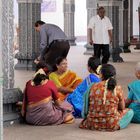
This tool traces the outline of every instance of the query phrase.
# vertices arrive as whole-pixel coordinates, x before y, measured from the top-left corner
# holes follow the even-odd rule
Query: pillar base
[[[76,38],[74,37],[72,38],[68,38],[68,39],[70,46],[76,46],[76,41],[75,43]]]
[[[117,48],[112,48],[112,52],[111,53],[112,57],[112,61],[115,62],[124,62],[123,58],[120,56],[120,52],[121,54],[123,52],[121,48],[119,47],[115,47]]]
[[[124,43],[124,44],[120,46],[123,50],[124,53],[131,53],[131,51],[129,47],[130,45],[130,43],[126,42],[128,43]]]
[[[93,46],[88,44],[85,44],[84,47],[86,48],[86,52],[84,52],[84,55],[94,55]]]
[[[35,60],[32,59],[18,59],[18,63],[15,65],[15,69],[18,70],[35,70],[36,65],[35,64],[33,61]]]
[[[140,47],[140,42],[139,42],[135,45],[137,46],[133,49],[138,49],[139,51]]]
[[[3,99],[3,120],[4,126],[14,125],[12,124],[19,122],[20,122],[20,117],[19,113],[20,114],[18,109],[17,108],[16,104],[18,101],[22,101],[23,99],[23,95],[21,90],[17,88],[12,88],[14,89],[8,89],[4,90]]]

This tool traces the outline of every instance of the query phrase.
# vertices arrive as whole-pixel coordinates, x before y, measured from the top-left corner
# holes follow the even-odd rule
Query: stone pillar
[[[13,47],[13,37],[14,31],[13,24],[14,26],[13,19],[14,18],[13,11],[13,0],[9,0],[5,1],[3,0],[2,4],[3,6],[2,11],[3,9],[2,18],[2,38],[3,36],[2,42],[3,40],[2,45],[2,59],[3,65],[2,63],[3,67],[2,66],[3,70],[3,79],[4,77],[3,85],[4,89],[9,89],[14,87],[14,64]]]
[[[16,57],[18,58],[18,64],[14,67],[17,69],[33,69],[34,67],[34,59],[38,56],[39,52],[39,33],[36,32],[34,28],[34,24],[36,21],[41,19],[41,4],[42,0],[17,0],[18,4],[19,16],[19,52]]]
[[[129,42],[128,44],[128,38],[130,37],[128,33],[130,30],[128,28],[129,26],[128,22],[129,24],[128,20],[129,10],[129,0],[124,0],[123,3],[123,10],[124,8],[123,13],[123,48],[124,52],[131,52],[129,48],[130,44]]]
[[[124,9],[123,6],[123,2],[124,1],[120,2],[119,9],[119,46],[123,46],[124,42],[123,37],[123,23],[124,25],[123,20],[123,15],[124,17],[123,13]]]
[[[130,29],[129,35],[130,37],[130,42],[132,37],[133,39],[133,0],[129,0],[129,17],[128,15],[129,19],[129,25],[128,29]]]
[[[99,6],[103,6],[105,9],[106,10],[106,14],[110,19],[112,23],[113,27],[113,40],[111,54],[112,54],[112,58],[113,62],[123,62],[123,60],[120,56],[120,54],[122,51],[122,50],[119,46],[119,41],[120,31],[119,33],[120,29],[120,24],[117,23],[121,23],[121,20],[123,20],[119,18],[121,18],[119,13],[119,9],[122,5],[122,1],[116,0],[111,1],[105,0],[99,0]]]
[[[3,11],[3,7],[2,2],[4,0],[0,0],[0,140],[3,140],[3,75],[2,64],[3,60],[2,62],[3,59],[2,54],[2,38],[3,40],[2,36],[3,38],[2,33],[2,20],[3,18],[2,17],[3,13],[2,15]]]
[[[19,94],[21,95],[19,91],[19,89],[14,89],[14,65],[13,46],[14,29],[14,25],[13,20],[14,20],[13,11],[13,0],[0,0],[0,37],[0,79],[0,100],[3,100],[0,102],[1,110],[0,114],[4,116],[2,117],[1,118],[1,122],[3,119],[5,125],[6,124],[10,124],[11,121],[16,120],[19,118],[16,108],[16,103],[19,99]],[[3,102],[3,107],[2,105]],[[2,111],[3,108],[3,113]]]
[[[88,24],[91,17],[96,15],[97,13],[97,8],[98,0],[86,0],[87,16],[87,24]]]
[[[75,0],[64,0],[64,5],[63,9],[64,15],[64,31],[68,38],[69,42],[71,46],[75,46],[76,45],[75,40],[76,40],[74,30],[74,20],[75,6]]]
[[[98,0],[86,0],[87,15],[87,26],[91,17],[96,15],[97,13],[97,6]],[[85,51],[84,54],[89,54],[93,55],[93,46],[89,44],[87,44],[85,45],[86,49],[86,53]]]
[[[138,18],[139,24],[138,22],[139,26],[139,39],[137,43],[135,48],[133,49],[138,49],[139,51],[140,47],[140,4],[139,2],[138,11]]]

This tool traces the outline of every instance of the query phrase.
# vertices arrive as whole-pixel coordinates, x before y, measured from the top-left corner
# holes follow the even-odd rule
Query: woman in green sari
[[[134,113],[134,115],[132,119],[132,122],[136,123],[140,123],[140,62],[138,63],[137,64],[135,70],[135,74],[137,78],[137,80],[132,81],[128,86],[128,96],[126,100],[126,107],[133,109]]]

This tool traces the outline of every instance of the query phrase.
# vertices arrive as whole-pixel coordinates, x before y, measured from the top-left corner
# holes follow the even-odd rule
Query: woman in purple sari
[[[34,125],[56,125],[64,123],[72,123],[74,120],[72,113],[73,109],[71,105],[69,103],[60,101],[58,99],[58,94],[57,89],[54,83],[50,80],[48,80],[48,78],[42,68],[35,74],[34,79],[27,82],[25,90],[24,95],[22,110],[22,115],[25,119],[27,123]]]

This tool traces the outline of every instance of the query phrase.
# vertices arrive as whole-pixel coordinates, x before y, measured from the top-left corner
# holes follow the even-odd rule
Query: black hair
[[[56,71],[57,69],[57,65],[61,65],[59,64],[65,59],[67,58],[65,57],[59,56],[61,57],[56,58],[55,63],[55,65],[53,67],[53,71]]]
[[[88,67],[90,67],[93,71],[94,72],[97,74],[96,70],[97,68],[101,63],[100,64],[100,59],[93,56],[89,58],[88,61]]]
[[[43,69],[46,75],[49,75],[51,71],[51,70],[50,66],[43,61],[40,61],[36,66],[36,73],[39,69]]]
[[[35,22],[35,27],[38,27],[40,25],[46,24],[44,23],[46,22],[39,20]]]
[[[58,57],[55,62],[56,62],[56,65],[60,65],[61,62],[65,59],[67,58],[64,57]]]
[[[43,74],[38,73],[34,78],[33,81],[35,85],[36,86],[40,85],[42,80],[44,80],[48,79],[48,76],[47,76]]]
[[[107,89],[113,91],[115,87],[117,84],[115,77],[116,75],[116,70],[114,66],[110,64],[103,64],[101,69],[101,73],[103,77],[103,80],[108,80]]]
[[[104,10],[106,9],[102,6],[100,6],[100,8],[99,6],[97,10]]]
[[[43,61],[39,61],[39,62],[36,66],[36,73],[39,69],[43,68],[42,69],[47,67],[47,64]]]

